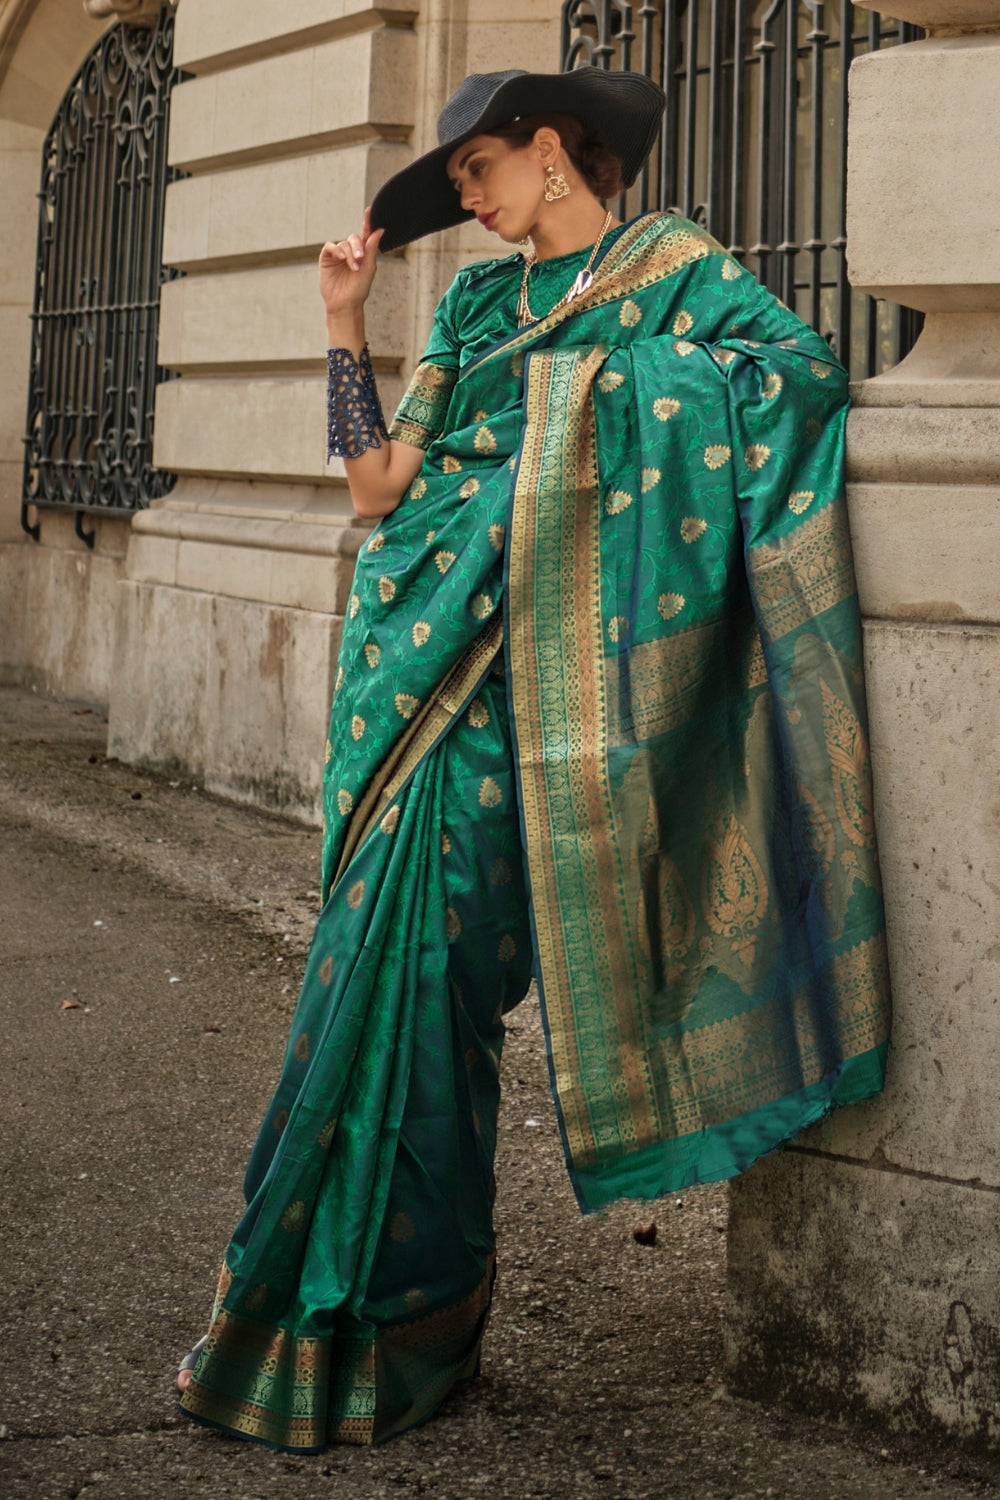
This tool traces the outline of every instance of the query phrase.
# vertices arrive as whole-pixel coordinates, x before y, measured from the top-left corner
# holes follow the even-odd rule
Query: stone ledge
[[[301,262],[317,256],[325,240],[343,238],[360,224],[363,211],[380,185],[412,159],[409,147],[378,141],[221,171],[172,183],[166,192],[163,262],[188,272],[219,271]]]
[[[996,484],[1000,482],[1000,409],[961,407],[871,407],[863,405],[849,413],[847,431],[847,477],[849,482],[959,485]]]
[[[1000,487],[968,485],[957,491],[949,485],[853,482],[848,485],[848,504],[861,610],[866,619],[896,620],[936,624],[946,622],[1000,624],[1000,594],[996,580],[996,540],[1000,526]]]
[[[165,367],[183,372],[234,374],[240,371],[260,376],[275,372],[325,375],[325,337],[315,262],[311,259],[305,264],[186,276],[164,284],[161,295],[158,361]],[[404,259],[389,256],[380,263],[375,293],[366,307],[366,328],[377,371],[398,370],[407,351],[405,325],[398,310],[409,305],[411,265]]]
[[[175,29],[174,64],[199,77],[266,57],[271,57],[383,25],[411,26],[420,12],[418,3],[372,5],[369,0],[287,0],[279,7],[268,0],[185,0],[179,10]]]
[[[372,135],[405,138],[412,126],[415,102],[416,38],[412,31],[383,28],[178,84],[171,95],[169,158],[172,165],[188,172],[303,152]]]
[[[157,388],[154,457],[157,467],[179,474],[310,484],[334,484],[343,476],[343,464],[326,464],[326,379],[289,377],[264,379],[184,378],[162,384]],[[386,414],[394,411],[403,392],[403,381],[386,375],[379,382]]]

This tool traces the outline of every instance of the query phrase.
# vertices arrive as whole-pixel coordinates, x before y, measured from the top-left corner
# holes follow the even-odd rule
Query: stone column
[[[895,1015],[888,1087],[881,1100],[837,1115],[759,1165],[732,1188],[726,1361],[733,1391],[829,1412],[873,1415],[894,1427],[937,1430],[977,1444],[1000,1442],[1000,1130],[996,1103],[1000,1054],[1000,354],[1000,8],[998,0],[895,0],[893,14],[926,27],[928,39],[860,58],[851,73],[848,256],[854,286],[926,312],[926,327],[912,353],[897,369],[857,387],[849,429],[849,498],[866,640],[878,822],[887,900]]]

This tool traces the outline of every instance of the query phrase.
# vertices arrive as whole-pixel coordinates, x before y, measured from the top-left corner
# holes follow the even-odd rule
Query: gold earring
[[[546,181],[544,187],[544,197],[546,202],[552,202],[567,197],[571,192],[570,185],[562,173],[555,173],[551,163],[546,166]]]

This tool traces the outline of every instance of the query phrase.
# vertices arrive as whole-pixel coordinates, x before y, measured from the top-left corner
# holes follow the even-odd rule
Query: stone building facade
[[[1000,1043],[1000,794],[998,790],[1000,623],[995,558],[1000,517],[1000,199],[992,166],[1000,153],[1000,0],[893,0],[899,17],[928,28],[928,38],[861,61],[853,76],[848,255],[855,284],[927,313],[925,332],[901,367],[858,388],[849,428],[849,495],[867,643],[874,757],[896,1005],[895,1037],[886,1096],[838,1117],[753,1169],[733,1190],[727,1361],[735,1390],[1000,1445],[1000,1141],[993,1102]],[[159,361],[177,377],[158,388],[155,459],[179,478],[169,496],[133,517],[99,516],[89,548],[63,513],[40,512],[37,542],[21,531],[21,476],[40,155],[46,128],[76,70],[104,27],[145,14],[142,0],[0,0],[0,651],[0,677],[110,706],[110,752],[130,761],[184,770],[210,789],[312,820],[340,620],[362,531],[352,519],[342,473],[324,463],[324,348],[314,264],[322,240],[349,232],[382,179],[433,141],[436,110],[465,73],[501,66],[558,67],[558,14],[551,0],[308,0],[179,0],[174,59],[186,76],[173,90],[169,155],[180,176],[167,190],[163,259],[184,274],[162,289]],[[387,407],[418,355],[433,305],[461,262],[489,252],[490,242],[475,225],[426,241],[382,262],[369,336]]]

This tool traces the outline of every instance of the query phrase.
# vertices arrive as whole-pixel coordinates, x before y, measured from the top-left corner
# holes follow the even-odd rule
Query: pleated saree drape
[[[247,1172],[247,1209],[229,1248],[207,1348],[182,1405],[196,1419],[284,1447],[313,1451],[331,1440],[378,1441],[423,1418],[476,1364],[493,1278],[492,1179],[503,1015],[538,974],[554,1091],[571,1177],[585,1209],[624,1195],[650,1196],[736,1173],[828,1111],[881,1088],[888,1026],[887,975],[869,779],[860,632],[842,490],[845,377],[826,346],[693,224],[653,214],[627,225],[607,251],[590,294],[523,331],[513,329],[517,260],[464,272],[445,305],[457,358],[421,364],[393,432],[427,450],[418,479],[362,549],[345,622],[327,765],[323,905],[279,1083]]]

